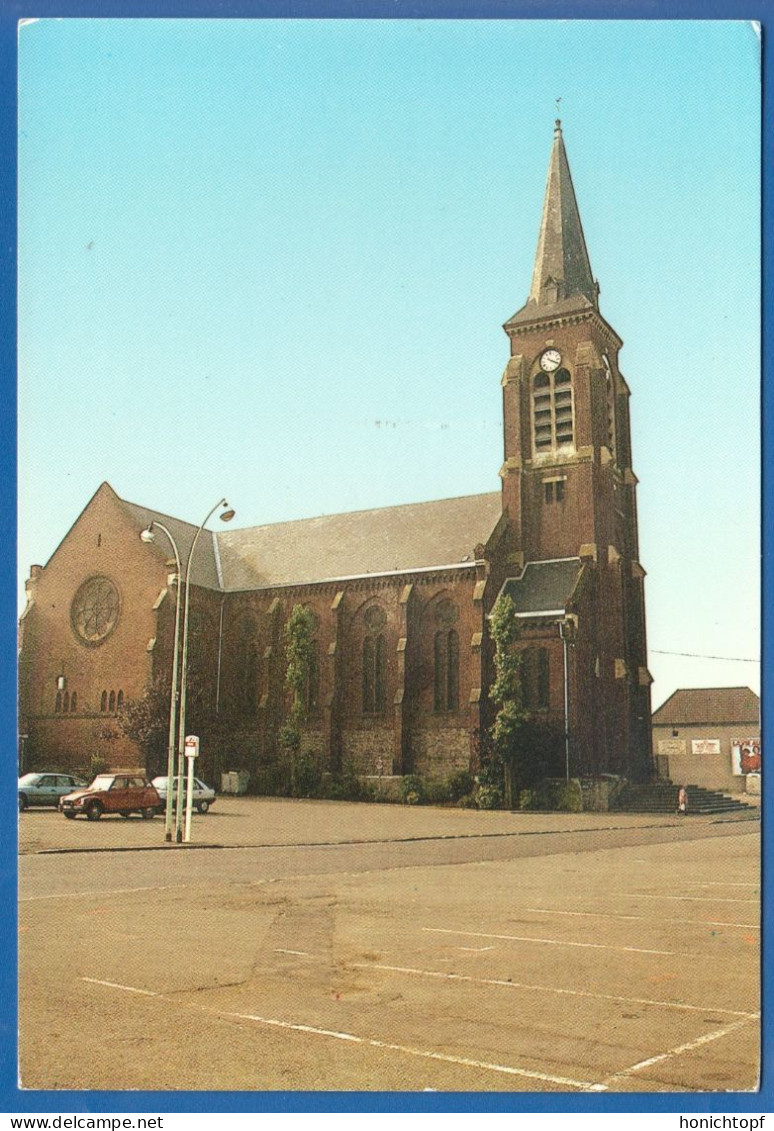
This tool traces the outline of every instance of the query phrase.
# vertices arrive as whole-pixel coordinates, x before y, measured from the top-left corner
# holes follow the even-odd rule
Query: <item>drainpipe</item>
[[[225,593],[221,598],[219,624],[218,651],[217,667],[216,686],[216,701],[215,706],[216,714],[219,714],[220,706],[221,673],[222,659],[222,651],[223,629]]]

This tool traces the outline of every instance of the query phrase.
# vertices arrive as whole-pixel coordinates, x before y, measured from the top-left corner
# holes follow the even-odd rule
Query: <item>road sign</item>
[[[194,735],[190,735],[185,737],[184,748],[184,753],[187,758],[194,758],[198,757],[199,751],[199,737]]]

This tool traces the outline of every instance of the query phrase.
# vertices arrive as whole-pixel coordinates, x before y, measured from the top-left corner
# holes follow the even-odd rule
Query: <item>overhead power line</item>
[[[735,662],[760,663],[760,659],[754,659],[743,657],[732,657],[668,651],[653,649],[648,649],[651,653],[656,654],[705,659]]]

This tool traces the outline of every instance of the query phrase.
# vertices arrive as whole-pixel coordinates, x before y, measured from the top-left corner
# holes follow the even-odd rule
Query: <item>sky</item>
[[[104,479],[124,498],[197,524],[224,495],[241,526],[496,490],[502,456],[501,377],[509,352],[501,324],[523,304],[529,291],[557,105],[603,315],[625,341],[619,362],[629,384],[654,708],[679,687],[745,685],[760,690],[760,43],[754,27],[742,21],[344,20],[70,20],[32,21],[19,32],[19,580],[46,561]]]

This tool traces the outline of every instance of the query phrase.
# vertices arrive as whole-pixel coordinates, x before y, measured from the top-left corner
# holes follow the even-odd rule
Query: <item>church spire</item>
[[[528,303],[528,308],[551,306],[559,302],[583,296],[596,308],[598,289],[593,279],[561,129],[561,121],[557,119],[555,124],[554,139],[550,162],[532,283]]]

